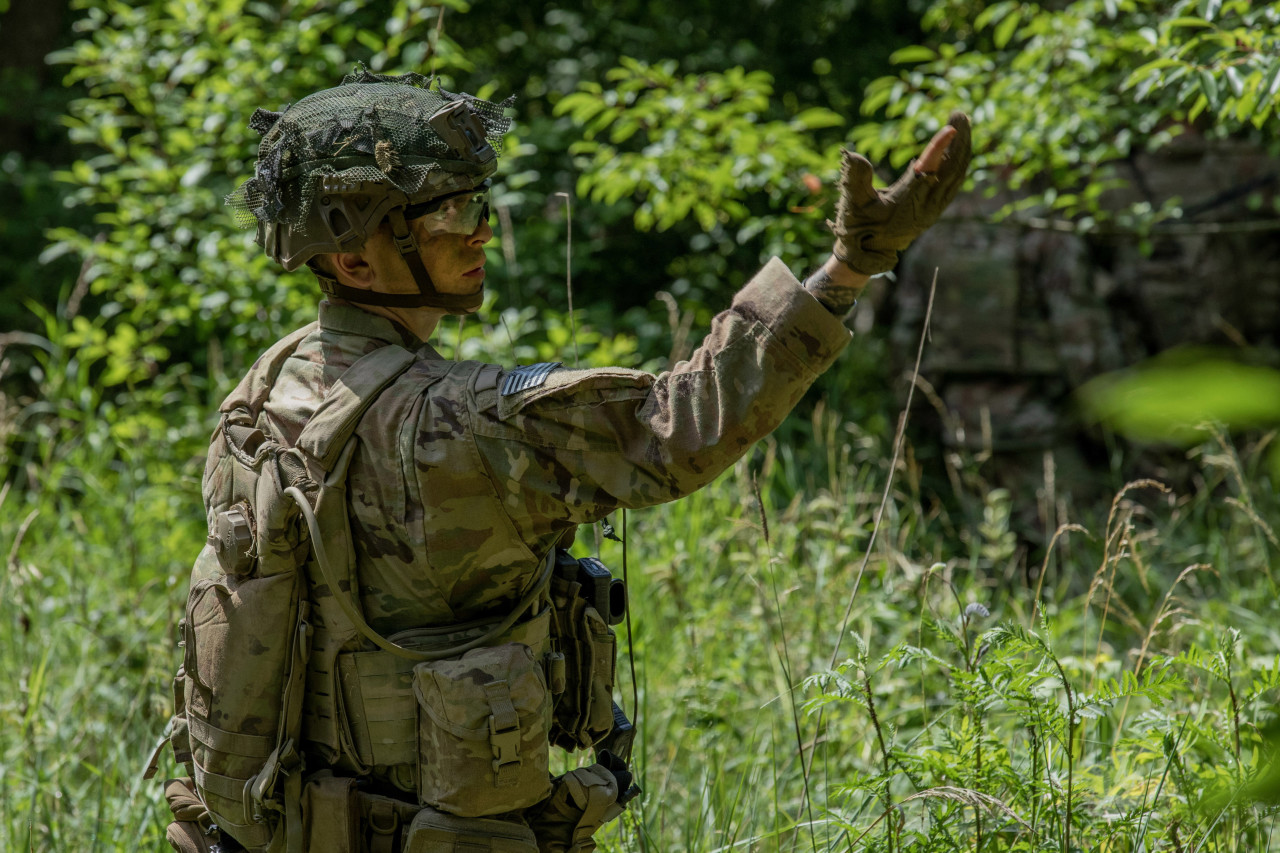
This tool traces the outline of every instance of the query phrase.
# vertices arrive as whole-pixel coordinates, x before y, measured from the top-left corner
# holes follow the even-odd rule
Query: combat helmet
[[[431,233],[471,233],[488,213],[488,187],[510,120],[503,115],[512,98],[498,105],[464,93],[450,93],[422,75],[382,76],[359,66],[336,87],[314,93],[279,112],[257,109],[249,125],[262,135],[254,175],[227,197],[239,225],[257,228],[257,241],[269,256],[291,271],[306,263],[314,270],[325,294],[360,304],[399,307],[437,307],[452,313],[468,313],[479,307],[484,294],[447,294],[437,291],[420,257],[408,221],[426,215]],[[390,224],[395,242],[418,287],[418,294],[377,293],[345,286],[312,262],[320,254],[358,251],[385,218]]]

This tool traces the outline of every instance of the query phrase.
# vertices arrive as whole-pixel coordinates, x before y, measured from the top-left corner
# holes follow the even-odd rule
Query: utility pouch
[[[339,679],[346,719],[351,733],[355,755],[366,765],[387,767],[401,765],[417,766],[418,706],[414,693],[414,661],[379,650],[341,653],[337,659]],[[412,649],[439,649],[459,645],[485,633],[492,627],[492,621],[482,621],[474,624],[433,629],[416,629],[399,633],[389,638],[396,643]],[[539,657],[548,647],[550,609],[516,624],[495,641],[527,644]]]
[[[630,774],[622,770],[622,776],[606,763],[599,763],[565,773],[554,781],[552,794],[539,808],[528,815],[529,824],[536,834],[539,853],[589,853],[597,848],[593,834],[624,811],[625,803],[619,803],[620,787],[630,787]]]
[[[580,562],[563,551],[559,556],[550,588],[554,613],[552,633],[553,647],[564,659],[565,687],[555,706],[551,742],[567,750],[590,747],[609,734],[614,724],[612,697],[616,674],[616,637],[610,625],[612,607],[608,618],[598,610],[596,604],[609,601],[610,583],[600,583],[600,572],[608,573],[597,561],[591,560],[588,567],[580,567]]]
[[[549,794],[548,751],[550,700],[542,667],[530,647],[521,643],[507,643],[499,646],[474,649],[453,660],[421,662],[414,669],[414,691],[419,704],[419,796],[423,802],[457,816],[478,817],[529,807]]]
[[[360,815],[355,795],[357,780],[353,777],[337,777],[326,771],[320,771],[304,785],[302,796],[302,823],[305,842],[303,849],[309,853],[364,853],[364,846],[359,844]]]
[[[417,813],[408,829],[403,853],[523,853],[536,853],[539,849],[533,831],[523,824],[502,820],[478,818],[463,818],[427,807]]]
[[[402,853],[404,831],[420,809],[418,805],[359,789],[359,780],[353,777],[336,776],[326,769],[309,777],[302,794],[302,820],[305,841],[301,853]]]

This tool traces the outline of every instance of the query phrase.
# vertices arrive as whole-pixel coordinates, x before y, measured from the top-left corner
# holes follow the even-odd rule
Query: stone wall
[[[942,221],[916,243],[899,268],[899,282],[883,291],[878,308],[889,317],[896,363],[906,372],[913,364],[934,268],[939,270],[931,333],[921,372],[936,392],[933,406],[924,406],[922,422],[931,417],[944,445],[1019,455],[1080,450],[1081,421],[1074,416],[1073,391],[1094,375],[1133,364],[1170,347],[1187,344],[1280,348],[1280,230],[1257,230],[1280,215],[1280,159],[1241,142],[1210,142],[1188,134],[1157,156],[1138,155],[1129,167],[1133,185],[1114,201],[1180,199],[1187,216],[1167,232],[1152,235],[1149,255],[1143,253],[1137,236],[1116,234],[1083,235],[985,221],[1011,197],[1002,193],[989,200],[977,192],[959,198]]]

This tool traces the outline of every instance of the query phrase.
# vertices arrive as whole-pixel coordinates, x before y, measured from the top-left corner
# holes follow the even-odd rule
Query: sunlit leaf
[[[1141,440],[1187,443],[1200,439],[1203,425],[1216,423],[1243,428],[1280,423],[1280,371],[1229,360],[1216,353],[1200,350],[1188,350],[1168,354],[1139,367],[1093,380],[1081,389],[1080,397],[1091,416],[1122,434]]]

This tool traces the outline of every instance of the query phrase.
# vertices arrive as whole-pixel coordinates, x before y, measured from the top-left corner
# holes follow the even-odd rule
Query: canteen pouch
[[[522,643],[508,643],[498,646],[474,649],[452,660],[422,662],[414,667],[414,692],[419,704],[419,798],[425,803],[455,816],[478,817],[529,807],[545,798],[550,791],[549,756],[550,697],[542,667],[530,647]]]
[[[616,674],[616,639],[613,629],[584,593],[583,585],[567,574],[576,571],[577,560],[570,559],[559,563],[551,582],[552,605],[554,613],[552,629],[553,649],[564,658],[565,685],[563,693],[557,696],[551,742],[569,751],[592,746],[609,734],[614,724],[612,700]]]
[[[538,853],[539,849],[532,830],[523,824],[502,820],[478,818],[463,818],[427,807],[414,816],[408,830],[403,853],[493,853]]]

